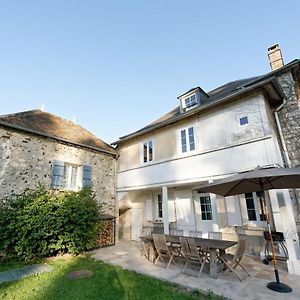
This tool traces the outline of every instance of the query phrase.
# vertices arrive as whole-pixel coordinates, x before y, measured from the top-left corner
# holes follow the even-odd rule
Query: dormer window
[[[197,101],[196,94],[195,94],[193,95],[192,95],[189,97],[185,99],[184,98],[185,108],[188,109],[189,109],[197,105]]]
[[[199,106],[204,100],[208,98],[208,95],[199,87],[195,88],[194,88],[183,94],[178,97],[178,98],[180,102],[180,112],[183,113],[187,111],[195,108]]]

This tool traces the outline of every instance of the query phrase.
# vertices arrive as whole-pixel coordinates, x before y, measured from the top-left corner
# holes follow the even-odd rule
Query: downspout
[[[284,156],[283,154],[284,159],[284,163],[290,168],[291,166],[291,162],[288,156],[288,154],[286,144],[284,140],[282,129],[278,115],[278,113],[283,107],[286,103],[285,97],[283,100],[283,103],[276,109],[274,113],[276,125],[278,130],[281,144],[283,148]]]
[[[284,97],[283,102],[275,111],[274,114],[277,127],[279,134],[280,139],[284,154],[284,162],[287,166],[287,167],[291,168],[292,166],[291,162],[288,155],[286,144],[284,140],[284,139],[280,122],[278,115],[278,113],[283,107],[286,103],[286,101]],[[300,213],[300,209],[299,198],[298,198],[296,189],[293,189],[293,193],[295,198],[296,206],[297,206],[298,214]]]

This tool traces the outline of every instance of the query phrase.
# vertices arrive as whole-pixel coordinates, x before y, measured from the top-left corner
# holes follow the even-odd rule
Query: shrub
[[[54,255],[58,253],[69,253],[76,254],[94,247],[99,227],[96,222],[98,214],[101,209],[95,200],[95,196],[91,188],[86,188],[78,192],[68,192],[46,191],[44,187],[39,186],[36,190],[24,192],[23,194],[19,195],[0,201],[0,252],[7,256],[14,255],[24,259],[35,257]]]

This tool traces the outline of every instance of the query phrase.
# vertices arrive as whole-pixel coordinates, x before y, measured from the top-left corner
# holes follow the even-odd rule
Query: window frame
[[[181,99],[181,103],[182,111],[185,112],[194,108],[198,106],[199,101],[198,100],[198,96],[197,92],[195,92],[193,93],[188,95]],[[191,105],[187,105],[187,100],[190,99],[189,102],[190,104],[193,103],[195,104]],[[194,101],[190,100],[194,97],[195,100]]]
[[[155,159],[154,153],[155,155],[154,146],[154,139],[150,139],[143,141],[141,144],[141,162],[143,165],[148,164],[154,163]],[[145,155],[145,144],[146,146],[146,156]],[[149,147],[150,143],[152,148]],[[152,156],[150,161],[150,155]],[[151,154],[150,153],[150,149],[151,149]],[[146,158],[146,162],[145,160],[145,156]]]
[[[248,115],[243,115],[239,117],[239,126],[245,126],[249,125],[249,120]],[[242,119],[243,120],[245,120],[248,122],[243,123]]]
[[[157,207],[156,214],[158,220],[162,220],[163,218],[163,205],[162,194],[158,193],[156,198],[157,202],[156,200]]]
[[[266,217],[264,213],[261,192],[249,192],[251,193],[246,193],[244,194],[245,202],[246,214],[248,222],[253,222],[257,224],[264,224],[266,221]],[[247,203],[247,199],[250,199],[253,201],[253,206],[255,207],[250,209],[255,212],[255,220],[253,219],[250,220],[249,217],[249,212],[248,214],[249,209]],[[247,198],[246,194],[248,194],[248,198]],[[249,197],[250,195],[253,197]]]
[[[199,192],[198,193],[200,208],[201,220],[204,221],[213,221],[214,219],[214,215],[213,208],[212,199],[210,195],[210,194]],[[202,203],[202,199],[206,199],[208,198],[209,200],[209,204],[206,203]],[[210,218],[208,218],[208,215],[210,215]],[[209,208],[209,210],[206,209]],[[202,217],[205,216],[205,218]]]
[[[63,190],[72,191],[77,191],[81,189],[83,185],[82,183],[83,179],[82,172],[82,166],[80,165],[73,164],[66,162],[64,162],[63,181]],[[73,182],[74,170],[76,170],[75,176],[75,180]]]
[[[196,129],[194,124],[191,124],[191,125],[183,127],[179,129],[178,130],[178,142],[177,147],[178,153],[180,156],[184,156],[187,155],[192,152],[195,152],[197,148],[196,143]],[[190,130],[192,129],[193,131],[193,135],[190,134]],[[183,142],[183,138],[184,138],[186,142],[184,147],[184,145]],[[187,151],[183,151],[183,150],[185,146],[186,150]],[[183,137],[183,132],[184,132],[184,136]],[[191,137],[192,135],[192,139]]]

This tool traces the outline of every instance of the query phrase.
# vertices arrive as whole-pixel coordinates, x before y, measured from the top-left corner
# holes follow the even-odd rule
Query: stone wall
[[[286,102],[283,107],[278,113],[282,130],[283,135],[286,145],[289,158],[291,162],[292,167],[300,167],[300,111],[298,95],[297,90],[297,85],[294,80],[290,72],[279,75],[278,80],[286,96]]]
[[[115,156],[59,142],[51,139],[36,135],[1,127],[0,128],[0,198],[6,197],[12,194],[18,194],[22,192],[26,189],[33,189],[39,183],[50,189],[53,161],[58,160],[77,165],[90,165],[92,168],[92,182],[97,201],[108,203],[105,207],[105,212],[117,216],[118,212],[115,197]]]
[[[295,82],[294,78],[290,72],[287,72],[278,77],[278,81],[282,88],[285,94],[286,98],[286,102],[283,107],[278,114],[280,121],[281,126],[284,139],[286,145],[289,158],[292,167],[300,167],[300,110],[299,87],[299,82]],[[295,220],[297,227],[297,231],[300,232],[300,191],[295,190],[291,190],[290,194],[292,202],[293,209],[295,213]]]

